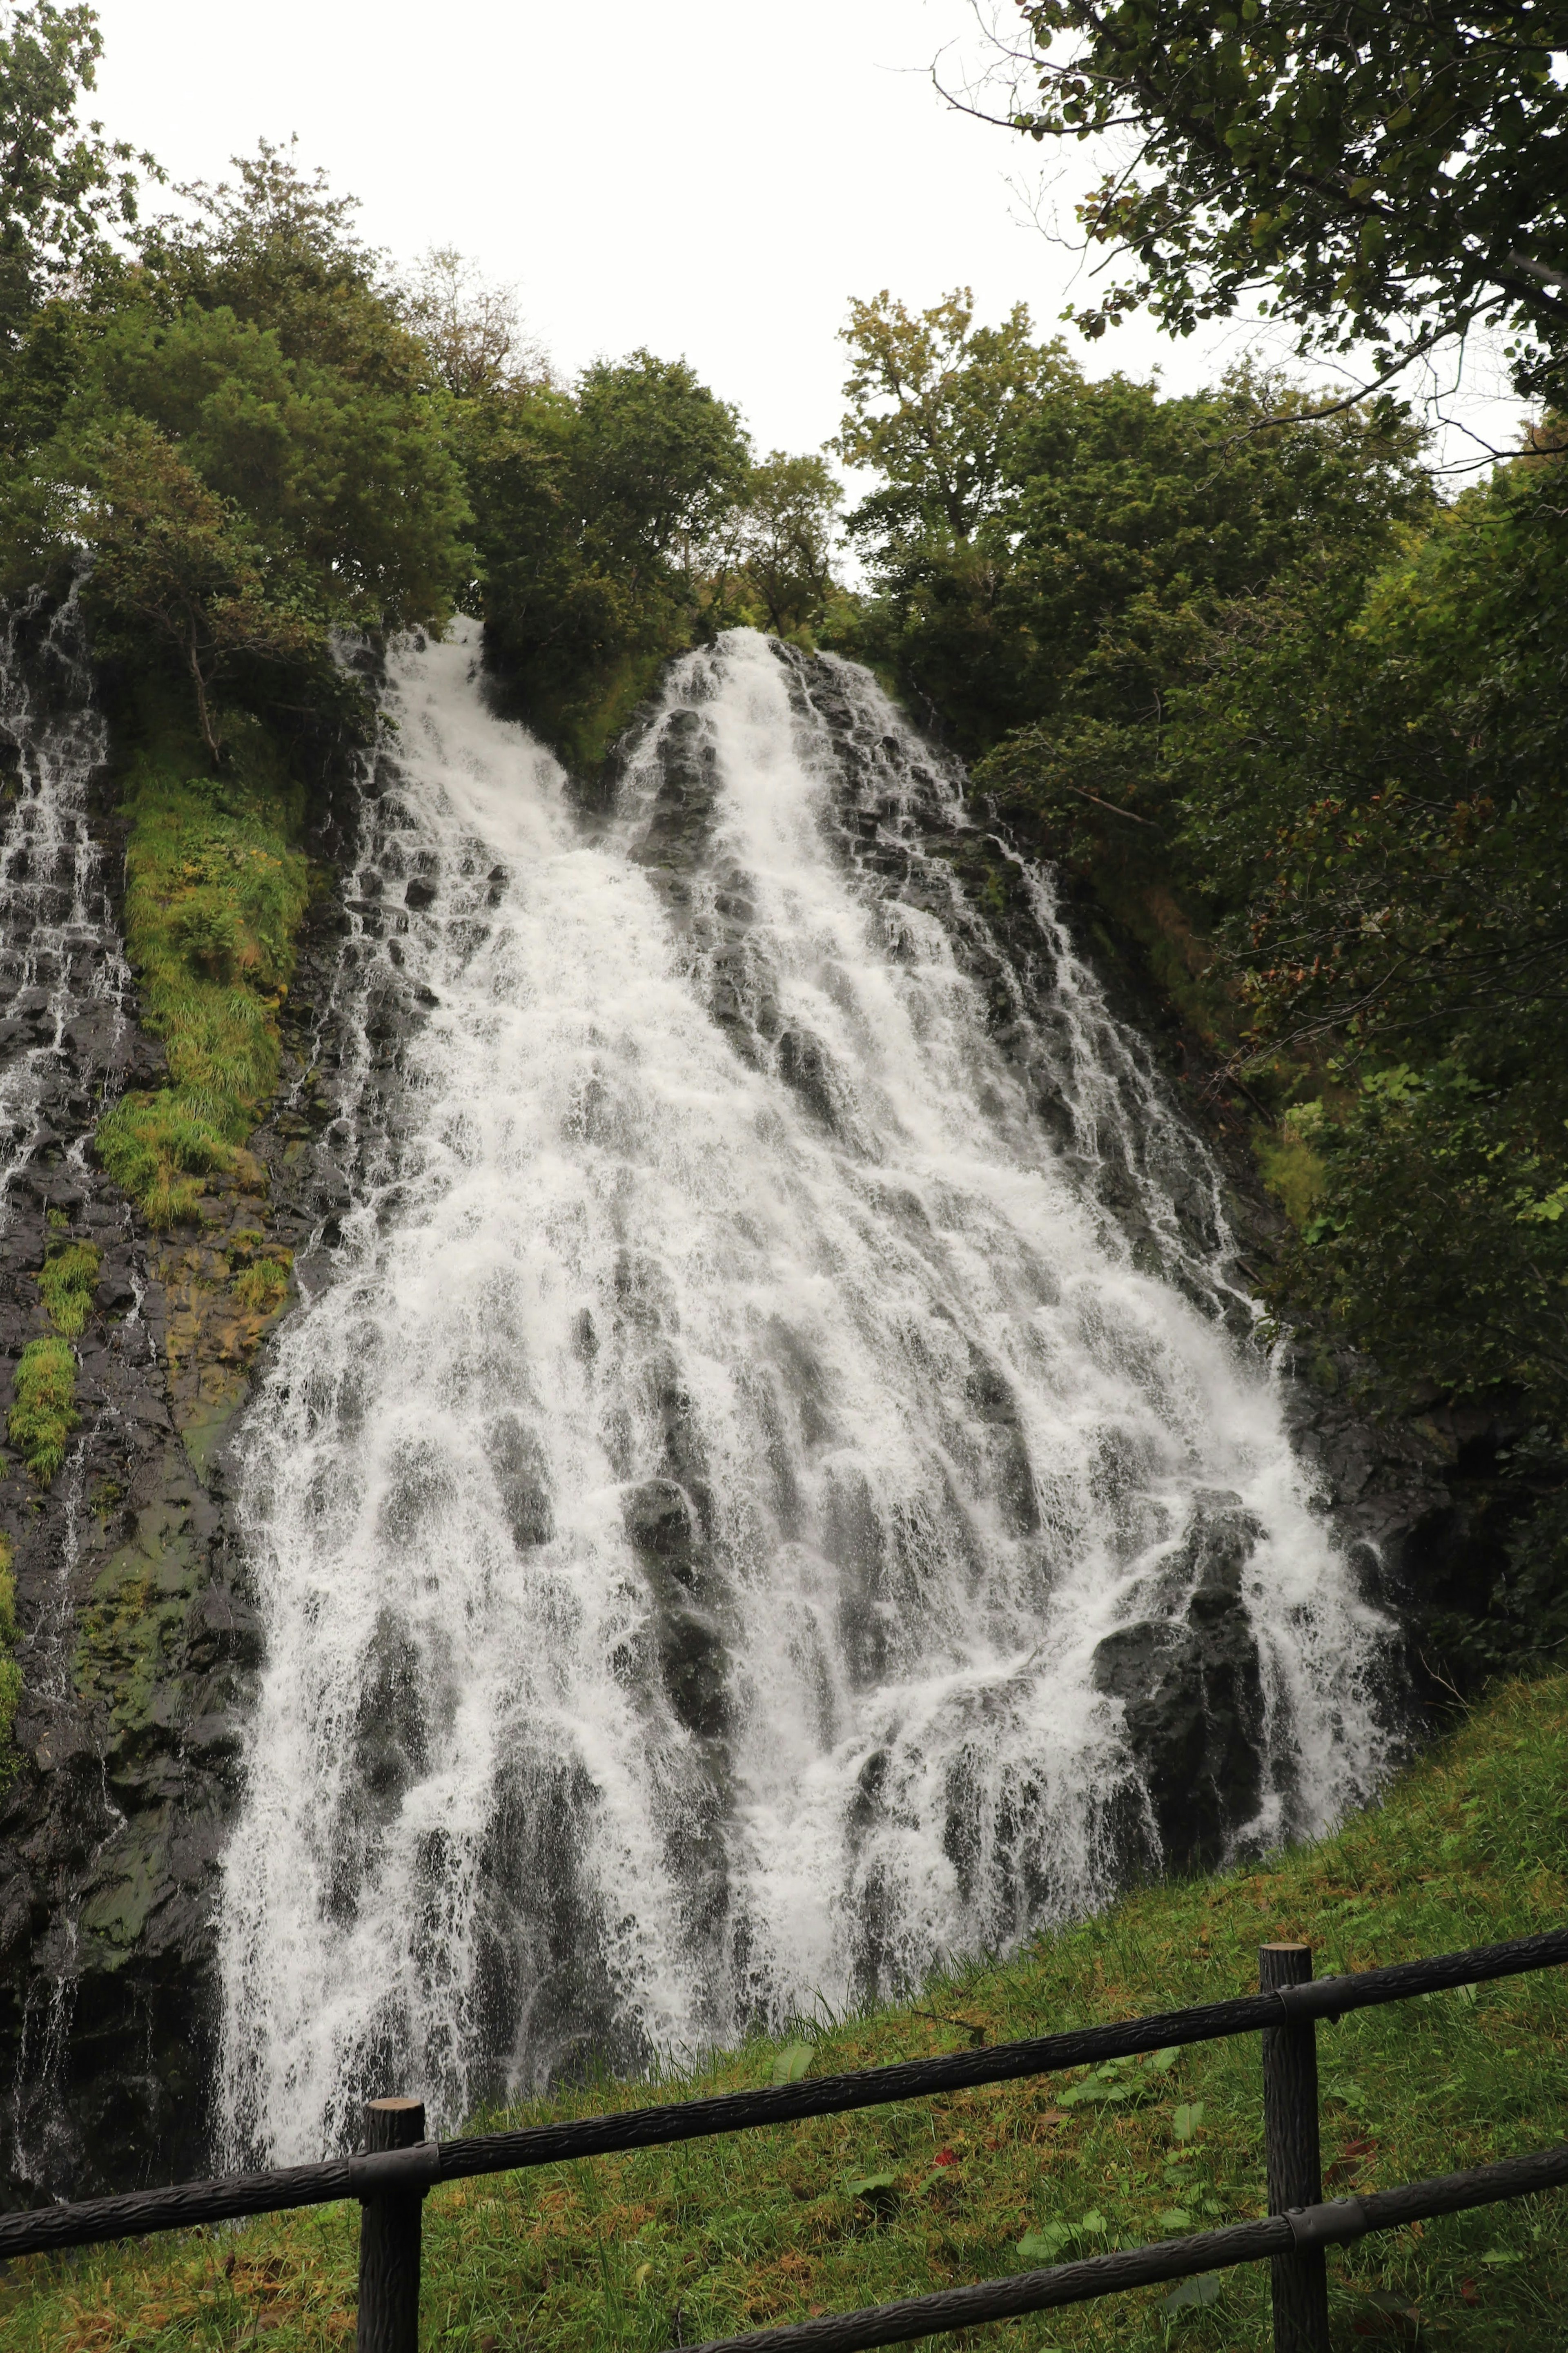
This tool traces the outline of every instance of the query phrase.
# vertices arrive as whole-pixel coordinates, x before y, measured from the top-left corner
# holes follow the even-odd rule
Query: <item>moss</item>
[[[169,1084],[128,1097],[101,1121],[95,1139],[101,1165],[157,1227],[194,1218],[205,1176],[236,1167],[241,1148],[277,1086],[280,1053],[277,1015],[293,969],[294,936],[309,896],[308,861],[289,842],[299,820],[299,797],[260,737],[245,735],[231,768],[219,778],[189,776],[172,754],[142,753],[131,770],[124,807],[132,824],[126,856],[125,938],[139,980],[142,1021],[166,1046]]]
[[[92,1304],[101,1262],[100,1250],[88,1243],[68,1243],[48,1251],[38,1282],[47,1311],[57,1332],[73,1339],[82,1332]]]
[[[22,1693],[22,1673],[16,1653],[18,1631],[15,1603],[14,1552],[11,1538],[0,1533],[0,1790],[13,1779],[20,1763],[14,1741],[15,1718]]]
[[[287,1293],[289,1283],[289,1267],[286,1257],[279,1259],[269,1258],[258,1261],[237,1273],[233,1285],[236,1300],[247,1313],[268,1315],[281,1303]]]
[[[77,1359],[67,1338],[51,1334],[29,1343],[17,1364],[7,1428],[10,1440],[22,1454],[28,1473],[41,1484],[47,1485],[64,1463],[66,1447],[80,1419],[75,1406]]]

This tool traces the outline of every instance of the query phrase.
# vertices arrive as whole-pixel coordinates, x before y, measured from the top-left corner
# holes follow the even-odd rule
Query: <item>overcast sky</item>
[[[917,308],[967,282],[991,319],[1022,299],[1049,332],[1064,304],[1072,262],[1023,216],[1041,151],[944,107],[928,78],[939,51],[955,79],[980,52],[968,0],[469,0],[459,8],[423,0],[96,0],[107,46],[93,108],[111,132],[153,151],[174,180],[221,177],[233,153],[298,134],[302,157],[363,199],[364,234],[407,261],[433,245],[456,245],[493,278],[517,285],[528,322],[563,372],[645,344],[663,356],[685,355],[719,394],[738,403],[763,448],[816,448],[837,426],[845,354],[836,340],[850,296],[889,288]],[[1174,345],[1138,323],[1079,354],[1191,388],[1217,374],[1241,341],[1235,328]]]

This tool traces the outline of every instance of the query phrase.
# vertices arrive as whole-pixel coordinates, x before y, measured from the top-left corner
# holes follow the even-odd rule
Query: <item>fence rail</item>
[[[426,2140],[422,2105],[402,2099],[369,2103],[365,2154],[0,2216],[0,2260],[349,2200],[363,2202],[358,2353],[416,2353],[421,2200],[436,2183],[784,2124],[1249,2033],[1262,2035],[1269,2216],[1264,2220],[858,2313],[715,2341],[701,2353],[769,2353],[773,2348],[843,2353],[1266,2258],[1272,2260],[1276,2353],[1327,2353],[1327,2311],[1322,2248],[1333,2241],[1568,2182],[1568,2147],[1371,2196],[1321,2203],[1314,2028],[1352,2011],[1568,1963],[1568,1929],[1363,1972],[1314,1979],[1306,1946],[1263,1947],[1258,1994],[921,2061],[485,2136]]]
[[[1290,2259],[1300,2253],[1443,2214],[1527,2195],[1568,2182],[1567,2145],[1549,2152],[1357,2198],[1347,2198],[1246,2223],[856,2312],[705,2342],[692,2353],[847,2353],[1013,2317],[1273,2257]]]

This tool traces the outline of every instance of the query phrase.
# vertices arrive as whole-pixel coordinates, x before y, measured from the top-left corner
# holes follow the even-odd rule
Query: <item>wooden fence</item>
[[[417,2353],[422,2200],[434,2183],[787,2123],[1252,2032],[1261,2033],[1268,2215],[1262,2220],[874,2307],[711,2341],[694,2353],[853,2353],[1267,2259],[1270,2262],[1276,2353],[1329,2353],[1325,2247],[1440,2215],[1531,2194],[1568,2182],[1568,2146],[1391,2189],[1321,2201],[1315,2025],[1363,2009],[1568,1963],[1568,1930],[1346,1976],[1314,1979],[1306,1945],[1263,1946],[1257,1995],[929,2060],[508,2132],[427,2141],[420,2102],[384,2098],[367,2105],[367,2150],[359,2156],[0,2216],[0,2259],[353,2199],[362,2202],[358,2353]]]

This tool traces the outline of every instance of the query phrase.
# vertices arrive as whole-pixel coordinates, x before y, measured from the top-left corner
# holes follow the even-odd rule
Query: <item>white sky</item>
[[[931,59],[948,46],[952,79],[979,52],[967,0],[599,0],[581,12],[567,0],[471,0],[461,9],[376,0],[96,0],[107,47],[92,106],[110,132],[154,152],[174,180],[223,177],[231,153],[298,133],[302,159],[363,200],[363,232],[405,261],[435,244],[455,244],[490,277],[518,286],[526,320],[563,372],[640,345],[689,360],[719,395],[738,404],[763,448],[815,448],[837,427],[845,355],[836,338],[851,296],[889,287],[916,309],[968,282],[988,319],[1026,300],[1041,332],[1056,332],[1072,262],[1029,224],[1011,183],[1038,174],[1040,151],[945,108],[928,79]],[[1236,328],[1173,345],[1140,322],[1091,346],[1068,339],[1094,373],[1119,365],[1184,391],[1212,378],[1240,346]]]

